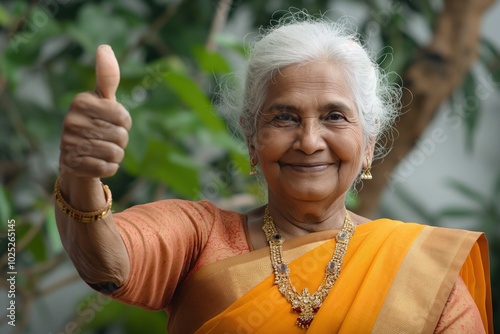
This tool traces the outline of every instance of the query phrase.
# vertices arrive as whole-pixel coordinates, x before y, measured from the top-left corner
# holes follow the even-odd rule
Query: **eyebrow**
[[[285,110],[292,111],[296,111],[298,108],[292,105],[287,104],[283,104],[279,103],[281,104],[275,104],[271,105],[268,109],[268,111],[272,112],[273,111],[281,111]]]
[[[325,111],[335,109],[341,110],[349,112],[353,112],[352,108],[348,105],[345,103],[338,101],[340,102],[328,103],[327,104],[322,106],[320,109]]]
[[[340,102],[336,102],[328,103],[326,104],[321,106],[320,109],[322,112],[332,110],[340,110],[348,112],[353,112],[352,108],[345,103],[338,101]],[[300,109],[293,105],[282,103],[276,103],[278,104],[271,105],[268,109],[269,112],[276,111],[298,111],[296,110]]]

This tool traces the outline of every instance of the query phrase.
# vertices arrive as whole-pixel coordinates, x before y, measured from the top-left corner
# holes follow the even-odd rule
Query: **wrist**
[[[95,211],[104,206],[106,202],[101,181],[99,178],[87,177],[81,177],[74,174],[61,171],[58,178],[60,191],[66,202],[76,209],[83,211]]]
[[[54,192],[56,204],[64,214],[68,216],[74,220],[86,223],[90,223],[103,218],[107,214],[111,211],[112,196],[108,186],[104,185],[98,178],[82,178],[76,177],[68,178],[66,177],[57,179],[54,188]]]

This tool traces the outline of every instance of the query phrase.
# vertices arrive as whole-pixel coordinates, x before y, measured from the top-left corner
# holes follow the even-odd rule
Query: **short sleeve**
[[[178,285],[187,275],[196,262],[206,243],[215,225],[220,223],[221,217],[220,210],[208,201],[193,202],[180,200],[166,200],[133,207],[113,216],[121,236],[125,244],[130,262],[130,274],[125,284],[111,294],[111,297],[125,303],[151,310],[158,310],[166,308],[172,297]]]
[[[473,299],[461,277],[458,278],[451,292],[434,333],[444,334],[461,333],[477,333],[475,334],[485,333],[485,331],[479,311]]]

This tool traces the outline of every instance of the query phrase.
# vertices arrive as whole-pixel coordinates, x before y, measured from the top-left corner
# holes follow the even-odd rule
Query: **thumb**
[[[96,93],[103,98],[108,99],[116,100],[115,96],[120,80],[120,71],[118,62],[112,49],[109,45],[101,45],[97,48],[96,55],[96,64],[95,68],[96,72]]]

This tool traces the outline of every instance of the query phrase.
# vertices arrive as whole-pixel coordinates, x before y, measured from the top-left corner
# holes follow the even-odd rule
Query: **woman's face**
[[[268,185],[270,200],[275,199],[288,203],[296,201],[332,201],[343,200],[345,194],[358,174],[362,166],[366,166],[366,158],[371,155],[372,148],[368,147],[364,139],[362,127],[351,91],[348,88],[346,78],[338,65],[327,62],[312,62],[306,64],[289,66],[281,70],[270,83],[268,94],[258,119],[256,135],[251,142],[250,153],[255,162],[259,163]]]

